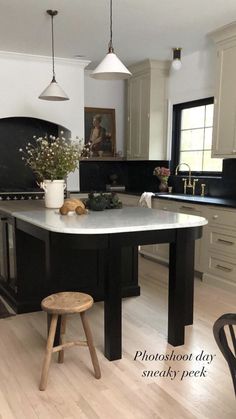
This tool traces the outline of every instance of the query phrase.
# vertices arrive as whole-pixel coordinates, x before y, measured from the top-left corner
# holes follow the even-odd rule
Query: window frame
[[[171,166],[172,170],[176,170],[175,169],[179,163],[180,151],[180,147],[181,125],[181,116],[182,110],[205,105],[214,104],[214,97],[209,97],[203,99],[195,100],[181,103],[173,105],[173,112],[172,133],[172,137],[171,160]],[[208,171],[192,171],[193,176],[206,177],[215,177],[222,176],[222,171],[218,172]],[[179,171],[182,175],[183,174],[187,173],[186,170],[181,170],[181,167]]]

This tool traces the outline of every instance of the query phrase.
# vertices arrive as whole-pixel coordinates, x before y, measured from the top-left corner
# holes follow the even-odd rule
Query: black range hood
[[[27,117],[10,117],[0,119],[0,200],[35,200],[44,198],[44,192],[37,184],[36,179],[31,169],[27,167],[21,157],[20,148],[25,148],[29,142],[35,141],[33,137],[43,137],[52,135],[57,137],[62,128],[64,132],[70,133],[67,129],[51,122],[35,118]]]

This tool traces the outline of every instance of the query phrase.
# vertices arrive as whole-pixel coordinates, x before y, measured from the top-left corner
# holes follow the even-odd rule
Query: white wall
[[[172,127],[172,106],[175,104],[214,96],[214,89],[216,73],[215,71],[216,65],[216,50],[214,45],[210,44],[203,50],[197,51],[182,58],[182,65],[181,69],[177,71],[171,70],[169,77],[167,90],[168,106],[168,119],[167,142],[167,159],[171,158]]]
[[[214,45],[210,44],[205,49],[182,57],[182,68],[178,71],[171,71],[167,85],[167,96],[169,105],[168,116],[168,129],[167,152],[167,158],[170,158],[170,142],[171,132],[172,110],[173,104],[214,96],[215,68],[216,54]],[[125,85],[124,81],[103,81],[92,79],[89,75],[91,71],[85,70],[85,106],[90,107],[116,108],[116,130],[117,150],[122,150],[124,153],[125,125],[126,112]]]
[[[38,97],[45,88],[51,82],[51,59],[48,57],[35,56],[3,52],[0,52],[0,118],[19,116],[33,117],[47,120],[66,127],[72,132],[72,138],[78,137],[83,139],[84,133],[84,68],[88,63],[83,61],[60,59],[56,59],[56,78],[58,82],[68,95],[70,99],[69,101],[57,102],[39,100]],[[78,190],[79,181],[78,172],[75,172],[68,180],[69,189],[74,190]]]
[[[87,107],[110,108],[114,108],[116,115],[116,150],[124,152],[125,123],[126,106],[125,99],[125,82],[121,80],[114,80],[110,81],[96,80],[90,77],[90,71],[86,70],[85,73],[85,106]]]
[[[208,97],[214,95],[215,72],[216,54],[215,47],[210,45],[205,50],[195,52],[182,58],[182,68],[177,71],[171,70],[168,85],[168,99],[174,104]]]

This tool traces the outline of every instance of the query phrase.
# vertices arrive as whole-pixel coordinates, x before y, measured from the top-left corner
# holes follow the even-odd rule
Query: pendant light
[[[178,70],[182,67],[181,58],[181,52],[182,48],[178,47],[179,48],[173,48],[173,56],[172,67],[174,70]]]
[[[108,52],[106,56],[91,74],[90,76],[93,78],[103,80],[116,80],[129,78],[132,75],[128,69],[127,69],[114,52],[113,44],[112,39],[112,0],[110,0],[110,39],[108,47]]]
[[[58,13],[58,11],[54,10],[47,10],[48,15],[50,15],[51,19],[52,42],[52,71],[53,75],[51,83],[47,86],[47,88],[43,91],[39,97],[39,99],[51,101],[62,101],[69,100],[69,98],[65,92],[63,90],[58,84],[56,80],[55,70],[54,43],[54,36],[53,19]]]

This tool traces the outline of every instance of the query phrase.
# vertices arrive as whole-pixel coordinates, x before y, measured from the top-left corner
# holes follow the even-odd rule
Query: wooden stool
[[[42,310],[52,315],[48,337],[47,342],[46,351],[43,364],[39,389],[44,391],[46,388],[50,363],[51,361],[52,353],[59,352],[58,357],[58,362],[63,364],[64,358],[64,348],[68,348],[75,345],[84,346],[88,346],[95,374],[95,378],[101,378],[101,374],[96,352],[93,342],[92,334],[87,319],[84,312],[93,306],[93,298],[89,295],[77,292],[61,292],[59,293],[50,295],[43,300],[41,304]],[[86,341],[76,341],[64,342],[63,337],[65,333],[66,323],[66,314],[80,313],[82,323],[86,338]],[[61,317],[60,345],[53,347],[59,314]]]

